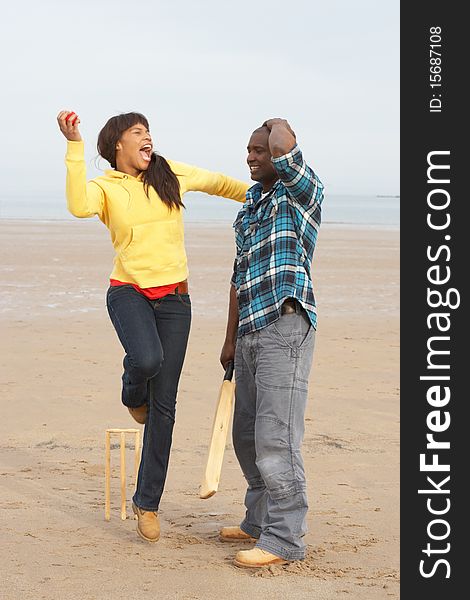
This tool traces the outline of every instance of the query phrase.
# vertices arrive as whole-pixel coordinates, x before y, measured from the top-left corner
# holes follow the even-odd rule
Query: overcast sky
[[[100,174],[93,166],[98,131],[111,115],[134,110],[147,115],[156,147],[164,156],[249,180],[246,164],[246,145],[251,131],[269,117],[286,117],[295,130],[304,155],[331,194],[399,194],[399,0],[295,0],[236,0],[125,1],[121,0],[40,1],[2,3],[0,42],[2,73],[0,122],[2,138],[0,153],[3,175],[2,196],[33,194],[40,196],[63,196],[65,142],[56,125],[56,114],[63,108],[73,109],[80,115],[90,177]]]

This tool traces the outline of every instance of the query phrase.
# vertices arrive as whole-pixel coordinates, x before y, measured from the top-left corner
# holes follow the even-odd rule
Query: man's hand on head
[[[296,136],[294,132],[287,121],[287,120],[279,118],[273,118],[265,121],[263,124],[270,132],[268,141],[272,157],[279,157],[291,151],[296,146]]]
[[[278,126],[283,127],[289,131],[294,138],[295,140],[296,136],[295,133],[290,126],[287,120],[280,118],[271,118],[273,119],[266,120],[263,124],[263,126],[267,127],[270,132],[271,132],[273,126]]]

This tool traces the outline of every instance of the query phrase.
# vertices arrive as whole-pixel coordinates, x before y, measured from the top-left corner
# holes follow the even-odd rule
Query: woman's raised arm
[[[67,169],[66,182],[66,188],[67,208],[72,215],[81,218],[97,215],[103,221],[104,192],[93,180],[87,183],[86,174],[86,167],[84,155],[84,145],[78,127],[80,120],[75,111],[63,110],[58,115],[57,119],[60,130],[67,140],[67,150],[65,161]]]

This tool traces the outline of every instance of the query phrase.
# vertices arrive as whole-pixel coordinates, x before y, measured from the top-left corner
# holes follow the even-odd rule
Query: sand
[[[239,546],[217,541],[219,527],[241,522],[245,485],[230,442],[227,447],[219,492],[209,500],[199,500],[198,493],[221,375],[218,358],[224,335],[229,282],[234,250],[233,234],[228,224],[205,226],[187,224],[186,233],[194,320],[178,398],[178,410],[168,479],[161,505],[162,539],[156,544],[147,544],[136,535],[134,519],[119,520],[119,449],[113,449],[112,521],[104,521],[104,430],[109,427],[137,427],[120,402],[120,381],[123,352],[106,312],[105,294],[113,253],[106,229],[97,221],[44,222],[0,220],[2,265],[1,328],[0,512],[2,536],[0,563],[2,599],[126,599],[315,598],[389,599],[399,598],[399,380],[398,231],[323,227],[317,247],[314,272],[319,318],[307,413],[304,451],[310,504],[307,560],[286,566],[254,571],[241,570],[230,563]],[[132,444],[128,448],[128,513],[132,488]]]

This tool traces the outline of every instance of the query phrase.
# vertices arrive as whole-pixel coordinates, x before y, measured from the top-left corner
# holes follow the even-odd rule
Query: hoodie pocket
[[[128,245],[120,251],[119,256],[123,265],[128,273],[134,275],[141,273],[172,271],[186,263],[182,225],[176,221],[161,221],[148,223],[132,227],[131,239]]]

